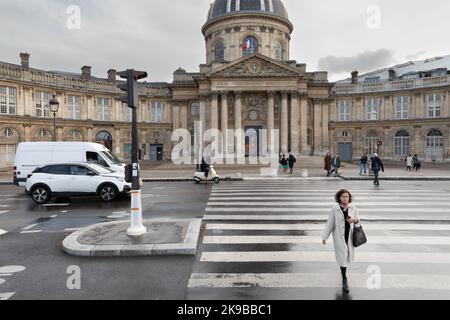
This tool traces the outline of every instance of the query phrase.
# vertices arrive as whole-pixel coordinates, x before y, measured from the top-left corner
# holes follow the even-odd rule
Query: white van
[[[82,163],[85,162],[99,164],[112,170],[118,172],[124,172],[125,165],[104,146],[96,143],[74,142],[28,142],[24,143],[20,143],[17,148],[14,169],[13,181],[15,185],[25,187],[28,175],[32,173],[36,168],[51,164],[70,162]]]

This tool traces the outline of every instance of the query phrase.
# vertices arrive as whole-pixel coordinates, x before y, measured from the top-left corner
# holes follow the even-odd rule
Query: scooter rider
[[[202,158],[201,171],[205,173],[205,178],[208,179],[210,164],[207,163],[204,158]]]

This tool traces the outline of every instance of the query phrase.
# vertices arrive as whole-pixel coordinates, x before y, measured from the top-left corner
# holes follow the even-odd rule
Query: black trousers
[[[379,171],[374,171],[374,184],[379,185]]]

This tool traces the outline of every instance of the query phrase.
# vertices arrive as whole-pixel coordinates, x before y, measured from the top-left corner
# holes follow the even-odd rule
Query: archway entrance
[[[111,151],[113,150],[113,145],[112,136],[109,132],[105,131],[100,131],[96,136],[96,143],[102,144],[103,145]]]

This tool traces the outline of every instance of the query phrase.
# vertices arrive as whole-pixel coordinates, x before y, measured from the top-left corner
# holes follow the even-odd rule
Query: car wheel
[[[31,192],[31,196],[34,202],[40,205],[47,203],[50,199],[51,198],[51,194],[50,189],[44,186],[36,186],[38,187],[34,187]]]
[[[118,192],[116,188],[112,185],[105,185],[100,188],[99,193],[101,200],[105,202],[111,202],[117,199],[118,196]]]

